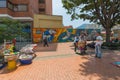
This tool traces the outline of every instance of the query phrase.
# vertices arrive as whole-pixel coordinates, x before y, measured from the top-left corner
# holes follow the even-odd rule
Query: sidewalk
[[[98,59],[94,57],[94,50],[92,49],[88,49],[87,51],[88,55],[81,56],[74,53],[74,48],[71,42],[66,42],[68,43],[53,43],[49,44],[49,47],[43,47],[40,43],[38,46],[35,50],[36,58],[34,59],[32,64],[23,66],[19,66],[16,70],[8,73],[9,72],[4,72],[4,70],[0,70],[0,80],[120,80],[120,68],[117,67],[112,65],[111,63],[115,61],[120,61],[120,51],[116,51],[104,50],[103,53],[104,53],[102,59]]]

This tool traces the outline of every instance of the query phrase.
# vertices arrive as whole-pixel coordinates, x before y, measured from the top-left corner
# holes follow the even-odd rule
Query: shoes
[[[95,55],[95,58],[97,58],[97,55]]]
[[[101,59],[101,57],[95,56],[95,58],[97,58]]]
[[[100,57],[96,57],[100,59],[102,58]]]

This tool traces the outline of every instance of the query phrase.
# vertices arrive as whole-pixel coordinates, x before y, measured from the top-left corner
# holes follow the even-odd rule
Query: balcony
[[[8,0],[14,4],[29,4],[29,1],[31,0]]]
[[[14,17],[31,17],[30,13],[28,12],[15,12],[14,15]]]
[[[39,4],[39,8],[45,8],[45,4]]]

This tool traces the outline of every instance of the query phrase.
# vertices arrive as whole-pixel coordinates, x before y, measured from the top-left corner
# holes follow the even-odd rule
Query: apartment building
[[[30,24],[26,27],[24,28],[28,30],[23,30],[26,31],[31,35],[31,39],[32,37],[32,30],[34,26],[33,27],[34,21],[34,15],[40,15],[40,14],[44,15],[42,14],[47,15],[52,15],[52,0],[0,0],[0,18],[2,17],[6,18],[10,18],[13,19],[18,20],[24,23],[28,23]]]
[[[14,19],[18,19],[22,21],[33,21],[33,18],[34,14],[43,14],[52,15],[52,0],[0,0],[0,17],[8,17]]]

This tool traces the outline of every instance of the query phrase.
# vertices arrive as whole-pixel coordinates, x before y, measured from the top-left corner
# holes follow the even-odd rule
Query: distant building
[[[79,26],[75,29],[79,29],[79,32],[82,33],[82,32],[87,33],[87,39],[89,40],[93,40],[95,37],[95,33],[97,32],[101,32],[103,28],[99,25],[97,24],[83,24]],[[77,30],[77,32],[78,32],[78,31]]]
[[[103,29],[100,25],[96,24],[83,24],[79,26],[75,29],[79,29],[83,31],[87,31],[89,33],[93,32],[91,31],[95,31],[99,32]]]
[[[116,38],[120,38],[120,24],[117,25],[112,28],[112,30],[114,33],[114,35],[112,35]]]
[[[83,24],[79,26],[78,25],[77,29],[103,29],[100,25],[96,24]]]
[[[116,25],[112,28],[112,30],[116,30],[119,29],[120,31],[120,24]]]

